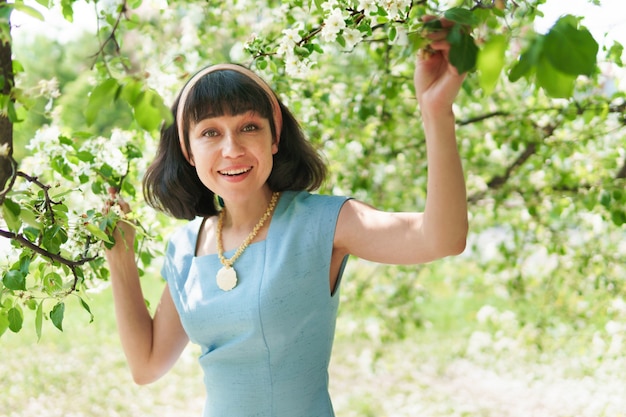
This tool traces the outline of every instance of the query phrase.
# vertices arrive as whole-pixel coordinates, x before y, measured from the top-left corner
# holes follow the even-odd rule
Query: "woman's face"
[[[238,115],[210,116],[190,126],[189,139],[191,155],[190,162],[195,168],[200,179],[206,187],[226,200],[248,198],[254,196],[255,192],[265,187],[273,165],[273,156],[278,150],[278,142],[273,140],[269,120],[252,111]]]

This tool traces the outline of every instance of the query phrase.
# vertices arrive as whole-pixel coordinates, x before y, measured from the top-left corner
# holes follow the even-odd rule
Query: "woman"
[[[428,194],[424,212],[402,213],[383,212],[350,198],[310,194],[323,181],[326,168],[302,134],[296,121],[263,80],[243,67],[225,64],[203,69],[187,83],[174,105],[175,124],[163,130],[158,153],[143,182],[146,199],[152,206],[179,218],[192,220],[170,238],[162,271],[167,283],[153,318],[146,309],[132,252],[133,230],[124,224],[116,232],[116,245],[107,252],[121,341],[135,381],[141,385],[158,379],[174,364],[189,340],[202,346],[200,362],[204,372],[207,395],[204,416],[326,417],[334,415],[328,392],[328,370],[339,298],[337,292],[348,254],[381,263],[416,264],[463,252],[467,233],[467,213],[464,178],[457,149],[452,105],[464,78],[449,64],[445,31],[431,35],[430,52],[417,58],[414,80],[416,96],[421,109],[428,150]]]

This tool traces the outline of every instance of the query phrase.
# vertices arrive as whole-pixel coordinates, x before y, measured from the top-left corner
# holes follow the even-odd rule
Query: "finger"
[[[446,52],[450,50],[451,46],[449,42],[445,40],[438,40],[430,43],[429,46],[432,50]]]
[[[129,203],[122,199],[118,199],[118,204],[121,209],[123,213],[127,214],[131,212],[131,209]]]
[[[454,26],[455,22],[447,19],[445,18],[441,18],[439,19],[441,23],[444,28],[449,28],[453,26]]]
[[[432,41],[439,41],[447,39],[448,31],[441,30],[443,31],[429,32],[426,36],[426,38]]]
[[[118,192],[117,188],[110,186],[107,190],[109,194],[113,199],[117,198],[118,194]]]
[[[430,30],[437,30],[446,29],[454,26],[455,22],[447,19],[443,17],[440,17],[432,15],[424,15],[419,19],[424,23],[426,28]]]

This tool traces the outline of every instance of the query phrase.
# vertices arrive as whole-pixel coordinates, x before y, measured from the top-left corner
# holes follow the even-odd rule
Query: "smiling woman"
[[[401,213],[383,212],[347,197],[312,194],[325,179],[326,169],[321,157],[303,135],[297,121],[265,82],[248,69],[230,63],[201,69],[184,87],[172,109],[174,123],[164,128],[155,160],[143,180],[147,203],[178,218],[191,220],[171,236],[161,272],[167,283],[154,317],[145,309],[133,253],[134,233],[128,225],[120,224],[115,236],[116,243],[107,253],[121,340],[135,381],[142,384],[154,381],[170,369],[190,339],[201,347],[200,361],[207,395],[204,416],[324,417],[334,416],[328,388],[328,372],[339,303],[338,291],[348,255],[383,263],[416,264],[463,252],[467,231],[467,211],[463,173],[456,145],[452,105],[464,78],[446,59],[450,46],[445,40],[448,22],[442,20],[444,30],[432,35],[431,54],[417,59],[414,88],[421,107],[429,152],[429,193],[424,212]],[[124,211],[131,210],[124,201],[118,202]]]

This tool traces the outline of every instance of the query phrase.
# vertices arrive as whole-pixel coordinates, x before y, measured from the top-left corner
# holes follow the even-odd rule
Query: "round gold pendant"
[[[217,273],[216,278],[217,286],[224,291],[229,291],[233,289],[237,284],[237,277],[236,272],[233,267],[223,266]]]

